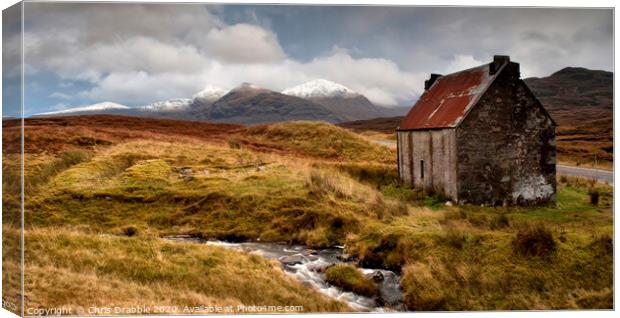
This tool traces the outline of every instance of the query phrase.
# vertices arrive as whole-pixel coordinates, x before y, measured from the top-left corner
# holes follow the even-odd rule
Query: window
[[[422,159],[420,162],[420,178],[423,179],[424,179],[424,162]]]

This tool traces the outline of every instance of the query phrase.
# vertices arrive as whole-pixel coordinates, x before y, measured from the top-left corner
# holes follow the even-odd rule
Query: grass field
[[[613,233],[612,188],[566,177],[559,180],[557,205],[531,208],[448,207],[441,198],[398,185],[394,150],[374,144],[368,137],[323,123],[295,122],[246,128],[230,125],[215,125],[119,117],[104,116],[98,121],[96,117],[35,120],[26,127],[26,213],[26,308],[66,307],[78,312],[83,305],[116,306],[163,304],[182,306],[211,305],[301,305],[306,312],[351,311],[345,304],[330,299],[284,275],[279,265],[255,256],[228,251],[218,247],[166,242],[159,238],[173,233],[232,241],[254,240],[299,243],[317,248],[340,245],[361,265],[400,271],[407,310],[450,310],[612,308],[613,301]],[[3,197],[5,247],[18,241],[18,197],[19,157],[13,145],[17,126],[4,125]],[[377,292],[347,267],[330,270],[333,284],[370,294]],[[16,281],[10,273],[18,268],[19,256],[6,247],[3,264],[5,297],[15,297]],[[595,191],[599,202],[590,203]]]

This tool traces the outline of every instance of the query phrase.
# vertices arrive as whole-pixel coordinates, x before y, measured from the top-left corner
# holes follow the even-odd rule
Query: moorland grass
[[[309,290],[280,269],[279,264],[255,255],[250,255],[211,246],[177,242],[167,242],[155,237],[128,237],[109,235],[98,235],[65,228],[30,228],[25,234],[27,239],[26,248],[25,289],[28,308],[44,308],[61,307],[70,309],[75,314],[92,306],[103,307],[126,306],[178,306],[181,315],[184,306],[216,305],[220,306],[235,305],[276,305],[303,306],[304,312],[351,311],[345,304],[330,299],[316,291]],[[3,228],[5,235],[9,238],[19,236],[18,230]]]
[[[232,136],[233,144],[184,138],[183,142],[145,138],[113,143],[86,150],[89,155],[62,157],[62,152],[44,154],[55,167],[45,168],[45,160],[39,161],[40,167],[32,170],[36,186],[26,200],[27,250],[41,252],[30,259],[29,306],[50,306],[75,299],[74,305],[101,296],[100,304],[123,303],[123,299],[110,293],[118,287],[131,298],[143,295],[154,302],[158,294],[172,302],[189,303],[199,300],[209,303],[230,299],[245,303],[254,297],[236,289],[251,278],[228,283],[222,278],[210,277],[210,284],[222,286],[196,290],[184,285],[208,265],[192,263],[205,258],[197,254],[228,253],[212,246],[196,253],[193,245],[181,248],[190,260],[160,252],[172,243],[161,242],[160,237],[172,234],[184,234],[235,241],[253,240],[302,243],[314,247],[346,245],[346,253],[367,267],[392,269],[401,272],[406,307],[411,310],[549,309],[564,308],[608,308],[612,307],[613,281],[613,221],[611,188],[570,178],[559,181],[556,206],[516,207],[445,206],[442,198],[401,186],[396,179],[395,153],[342,129],[333,130],[330,125],[304,122],[252,127]],[[536,225],[544,227],[542,242],[554,240],[553,252],[528,252],[528,242],[539,242],[537,234],[523,236],[525,245],[518,243],[519,232]],[[266,281],[246,288],[248,292],[273,288],[274,293],[257,300],[284,303],[277,295],[288,283],[281,280]],[[41,285],[54,275],[63,278],[65,292],[54,296],[52,287]],[[11,203],[16,194],[8,191],[3,198],[4,216],[11,216],[18,206]],[[19,157],[8,156],[2,171],[10,171]],[[313,310],[345,310],[341,305],[309,307]],[[599,203],[593,206],[588,195],[594,188],[599,194]],[[243,266],[234,275],[253,277],[253,271]],[[258,265],[262,274],[277,272],[274,268]],[[89,265],[96,269],[82,275],[76,273]],[[8,256],[3,267],[17,266]],[[86,282],[102,287],[87,291]],[[244,257],[238,260],[248,266],[253,263]],[[343,142],[331,143],[332,134]],[[305,288],[300,297],[313,291]],[[10,189],[11,184],[3,182],[3,188]],[[91,254],[101,255],[97,262]],[[186,281],[171,283],[179,277]],[[14,226],[2,231],[16,231]]]
[[[294,121],[249,127],[234,139],[236,143],[256,150],[265,151],[291,153],[304,156],[309,156],[314,158],[347,161],[388,163],[393,164],[396,158],[394,150],[374,143],[362,136],[345,129],[327,123],[304,121]]]

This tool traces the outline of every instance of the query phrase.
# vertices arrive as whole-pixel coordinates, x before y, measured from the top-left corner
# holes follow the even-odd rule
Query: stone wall
[[[556,151],[555,146],[555,126],[545,111],[524,83],[519,77],[518,63],[509,63],[456,130],[458,189],[459,202],[496,205],[500,204],[521,205],[555,202],[556,183],[555,174]]]

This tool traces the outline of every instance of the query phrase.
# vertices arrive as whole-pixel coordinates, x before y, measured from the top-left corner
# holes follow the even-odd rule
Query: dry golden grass
[[[179,314],[184,306],[216,305],[220,306],[235,305],[262,305],[303,306],[305,312],[338,311],[351,311],[345,304],[327,298],[318,292],[303,286],[281,270],[278,264],[256,256],[209,246],[175,242],[167,242],[151,237],[124,237],[83,233],[75,230],[49,227],[27,230],[25,285],[26,308],[47,308],[60,307],[70,309],[73,314],[86,313],[89,306],[108,307],[179,306]],[[17,229],[4,228],[4,233],[9,237],[18,236]],[[10,269],[15,264],[9,260],[6,268]]]
[[[49,151],[39,149],[29,154],[27,181],[30,186],[26,202],[28,289],[28,307],[68,306],[76,309],[85,303],[126,305],[141,299],[146,304],[167,302],[181,304],[225,302],[251,304],[302,302],[308,311],[332,311],[349,310],[342,305],[319,297],[314,290],[299,285],[268,261],[212,247],[162,242],[159,237],[170,234],[187,234],[229,240],[287,241],[321,247],[346,244],[346,253],[359,258],[361,265],[402,271],[406,305],[413,310],[552,309],[557,308],[606,308],[611,306],[613,264],[610,249],[613,232],[612,188],[567,178],[560,179],[557,206],[519,208],[445,207],[443,198],[399,185],[393,152],[341,128],[305,122],[269,127],[236,130],[228,141],[220,130],[215,141],[206,135],[180,135],[161,138],[151,127],[124,141],[118,136],[134,132],[103,127],[88,132],[93,139],[110,140],[110,144],[66,143]],[[535,223],[543,223],[558,246],[546,257],[517,252],[513,243],[522,228]],[[15,190],[19,156],[8,154],[3,163],[4,180],[3,215],[5,222],[20,224]],[[5,255],[4,269],[15,270],[17,263],[15,255]],[[345,141],[322,150],[330,133]],[[588,193],[593,187],[600,195],[597,206],[590,204]],[[4,233],[15,240],[16,226],[4,226]],[[15,278],[5,271],[5,284],[16,284]],[[44,130],[70,132],[48,123]],[[67,289],[54,294],[54,283]],[[118,288],[127,298],[111,293]],[[317,134],[307,134],[316,125]],[[295,141],[287,147],[288,137]],[[68,126],[77,124],[69,119]]]
[[[297,156],[338,161],[375,162],[380,163],[395,163],[395,150],[373,143],[368,139],[345,129],[321,122],[294,121],[267,125],[248,127],[237,136],[230,140],[234,144],[258,151],[282,154],[291,154]]]

